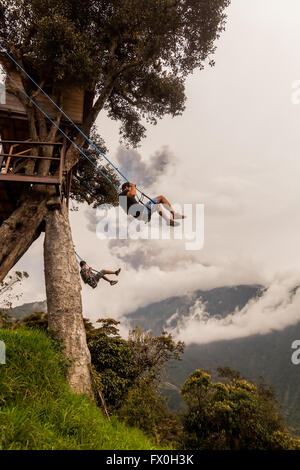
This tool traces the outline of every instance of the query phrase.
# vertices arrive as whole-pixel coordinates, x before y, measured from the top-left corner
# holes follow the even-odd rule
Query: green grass
[[[54,344],[43,332],[23,329],[13,330],[0,329],[0,339],[6,343],[6,365],[0,365],[0,450],[42,450],[71,449],[84,450],[88,449],[99,450],[127,450],[156,449],[155,445],[137,429],[129,428],[113,417],[110,423],[104,418],[100,409],[84,395],[77,395],[70,391],[65,378],[66,367],[59,349]]]

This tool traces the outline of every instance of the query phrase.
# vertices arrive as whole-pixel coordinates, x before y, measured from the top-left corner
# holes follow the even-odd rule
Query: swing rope
[[[113,163],[97,146],[74,122],[54,101],[38,84],[10,54],[0,45],[1,49],[12,61],[34,84],[59,111],[76,129],[86,140],[111,166],[125,181],[128,181],[127,177],[116,167]],[[114,188],[119,195],[121,193],[120,189],[113,182],[86,154],[61,128],[28,94],[12,77],[5,69],[4,72],[7,77],[22,94],[46,117],[52,125],[56,127],[61,134],[78,150],[81,155],[89,161],[93,166]],[[144,197],[154,204],[156,202],[143,192],[136,186],[136,190],[140,193],[139,202],[141,204],[151,213],[151,209],[142,201]],[[80,261],[84,261],[76,251],[74,252],[79,260],[78,263],[80,266]],[[93,269],[92,271],[99,274],[99,271]]]
[[[86,158],[103,177],[105,177],[118,193],[120,193],[119,189],[103,171],[94,163],[76,143],[72,140],[48,114],[29,96],[24,89],[22,89],[19,85],[11,76],[8,72],[4,70],[4,72],[9,79],[33,105],[50,121],[52,125],[54,125],[71,144],[80,152],[82,156]]]
[[[62,109],[40,86],[24,69],[4,47],[0,45],[1,50],[6,54],[9,58],[25,75],[46,97],[75,128],[87,141],[114,169],[125,181],[128,181],[127,177],[117,168],[114,164],[98,147],[76,124]],[[120,190],[110,179],[107,175],[105,175],[99,167],[77,146],[57,124],[49,117],[47,113],[42,110],[39,106],[12,78],[8,73],[8,72],[4,70],[5,73],[10,79],[27,98],[44,114],[49,120],[75,147],[96,169],[98,171],[110,182],[120,195]],[[144,196],[154,203],[154,201],[140,190],[137,186],[136,189],[141,195],[139,202],[145,206],[145,205],[141,200],[143,196]]]
[[[78,259],[77,260],[78,265],[80,266],[80,262],[85,261],[76,251],[77,250],[74,250],[75,254]],[[98,273],[100,272],[94,269],[92,269],[92,272]],[[88,264],[87,266],[89,267]]]
[[[24,69],[14,58],[7,50],[0,45],[1,50],[7,55],[10,59],[34,84],[47,98],[62,114],[76,129],[94,148],[118,173],[124,180],[127,180],[126,176],[116,167],[113,163],[97,146],[75,123],[62,109],[40,86]]]

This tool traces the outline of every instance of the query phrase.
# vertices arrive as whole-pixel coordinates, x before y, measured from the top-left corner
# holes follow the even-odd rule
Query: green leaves
[[[92,334],[88,341],[88,346],[91,353],[92,361],[94,367],[101,377],[101,381],[103,386],[102,391],[106,401],[109,410],[114,410],[120,407],[123,399],[129,389],[133,384],[137,376],[137,369],[128,345],[126,341],[118,337],[110,337],[100,331],[99,334]]]
[[[36,1],[2,0],[0,12],[0,43],[12,53],[16,53],[29,73],[52,89],[63,89],[71,84],[95,93],[99,100],[91,116],[94,123],[99,112],[105,107],[111,118],[121,122],[120,135],[135,147],[145,135],[145,128],[141,122],[144,118],[154,124],[165,115],[177,116],[183,112],[185,100],[184,79],[197,68],[203,68],[208,61],[213,66],[212,56],[215,50],[215,41],[224,29],[226,17],[224,11],[230,0],[211,0],[206,2],[197,0],[50,0],[44,2]]]
[[[96,171],[93,165],[86,159],[82,157],[73,169],[73,174],[71,192],[71,198],[77,202],[86,202],[96,208],[103,204],[107,204],[118,205],[118,194],[114,187],[109,182],[100,172]],[[103,158],[99,156],[96,150],[90,146],[84,150],[90,161],[91,161],[101,168],[102,172],[109,177],[112,182],[118,187],[120,182],[112,168],[108,164],[104,164]],[[91,138],[96,145],[101,149],[103,153],[106,153],[106,148],[104,142],[93,127],[91,134]]]
[[[218,371],[229,380],[227,384],[213,382],[210,374],[202,370],[195,370],[186,381],[181,392],[188,408],[183,417],[184,421],[184,445],[186,449],[233,450],[245,450],[258,449],[262,450],[291,449],[300,445],[290,435],[278,412],[278,405],[274,395],[265,384],[256,385],[240,378],[239,374],[227,368],[222,368]]]

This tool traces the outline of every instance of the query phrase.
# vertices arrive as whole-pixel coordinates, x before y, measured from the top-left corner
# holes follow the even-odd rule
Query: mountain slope
[[[279,401],[283,406],[283,411],[289,425],[295,428],[298,435],[300,434],[300,367],[291,363],[291,356],[292,352],[291,345],[295,339],[300,339],[300,323],[280,331],[276,331],[263,335],[256,335],[245,338],[226,341],[220,341],[202,345],[191,345],[186,348],[182,362],[175,364],[169,369],[168,380],[172,383],[180,387],[191,372],[198,368],[209,369],[214,372],[220,366],[228,366],[241,372],[247,379],[256,380],[262,377],[274,387]],[[177,405],[179,400],[173,394],[173,400]]]
[[[38,312],[46,312],[47,310],[47,306],[46,301],[41,301],[39,302],[27,303],[17,307],[12,308],[8,310],[7,309],[7,314],[12,318],[16,320],[21,320],[25,317],[33,313]]]
[[[289,424],[300,434],[300,366],[296,366],[291,363],[291,345],[293,341],[300,338],[300,322],[293,326],[263,335],[255,335],[239,339],[213,342],[208,344],[200,345],[195,344],[187,346],[182,361],[174,364],[169,368],[167,382],[173,383],[173,390],[167,384],[165,393],[171,396],[171,407],[178,408],[182,403],[178,392],[174,391],[174,385],[179,389],[191,372],[198,368],[210,369],[213,374],[219,366],[228,366],[239,371],[248,379],[256,380],[262,377],[274,387],[278,398],[283,407],[283,411]],[[199,290],[191,296],[177,297],[170,298],[162,302],[154,303],[127,315],[131,326],[139,325],[147,329],[151,329],[158,333],[165,327],[175,327],[182,317],[188,315],[190,309],[198,299],[205,303],[206,311],[210,316],[223,317],[245,306],[250,300],[262,294],[263,288],[259,286],[237,286],[220,288],[204,292]],[[174,312],[179,313],[175,318]],[[170,322],[172,315],[174,319]]]
[[[300,366],[291,365],[291,345],[293,341],[300,338],[300,323],[280,331],[276,331],[263,335],[255,335],[245,338],[227,341],[220,341],[202,345],[191,345],[186,347],[182,362],[177,363],[170,367],[167,381],[172,384],[167,386],[166,393],[171,395],[171,406],[177,409],[180,405],[180,397],[176,388],[180,388],[190,373],[197,368],[209,369],[213,372],[220,366],[228,366],[237,370],[250,379],[257,379],[261,376],[274,387],[279,400],[284,406],[284,410],[288,423],[300,434]],[[175,327],[182,317],[188,315],[191,308],[198,299],[205,303],[208,314],[217,317],[224,317],[238,309],[242,308],[252,299],[260,295],[264,289],[258,285],[250,286],[241,286],[216,288],[209,291],[199,290],[188,296],[174,297],[143,307],[127,315],[127,319],[132,327],[139,325],[146,329],[151,329],[158,335],[166,327]],[[36,304],[26,304],[26,316],[36,310],[28,311],[30,305],[32,309]],[[22,307],[18,307],[21,313]],[[178,315],[174,318],[176,311]]]
[[[126,315],[131,326],[140,326],[146,330],[150,329],[156,334],[160,334],[165,327],[174,328],[182,317],[188,316],[190,309],[196,301],[200,301],[205,304],[206,310],[211,316],[218,317],[224,317],[235,311],[236,308],[241,309],[252,299],[260,295],[263,291],[263,287],[259,285],[247,286],[249,285],[239,285],[241,286],[216,288],[208,291],[198,290],[189,295],[183,296],[172,297],[160,302],[153,303],[145,307],[139,309]],[[175,313],[179,314],[173,319]]]

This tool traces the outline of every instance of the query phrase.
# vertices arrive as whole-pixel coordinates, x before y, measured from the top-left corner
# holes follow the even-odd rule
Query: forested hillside
[[[219,341],[207,344],[194,344],[186,346],[182,362],[174,364],[169,370],[168,381],[180,388],[190,373],[197,368],[211,369],[214,374],[218,366],[228,366],[240,372],[250,379],[257,379],[261,376],[274,387],[278,398],[283,407],[283,411],[288,423],[300,434],[300,368],[291,363],[291,345],[293,341],[300,338],[300,322],[280,331],[274,331],[268,334],[251,336],[244,338],[227,341]],[[263,288],[259,286],[238,286],[218,288],[208,291],[195,291],[192,296],[175,297],[167,299],[161,302],[151,304],[128,315],[132,326],[139,324],[146,328],[152,328],[157,332],[166,327],[174,327],[181,318],[189,314],[189,310],[198,298],[205,304],[207,313],[212,316],[221,318],[245,306],[247,302],[261,294]],[[165,392],[172,395],[171,403],[173,408],[178,408],[182,402],[178,392],[169,389]],[[175,312],[179,314],[173,322],[168,322]]]

